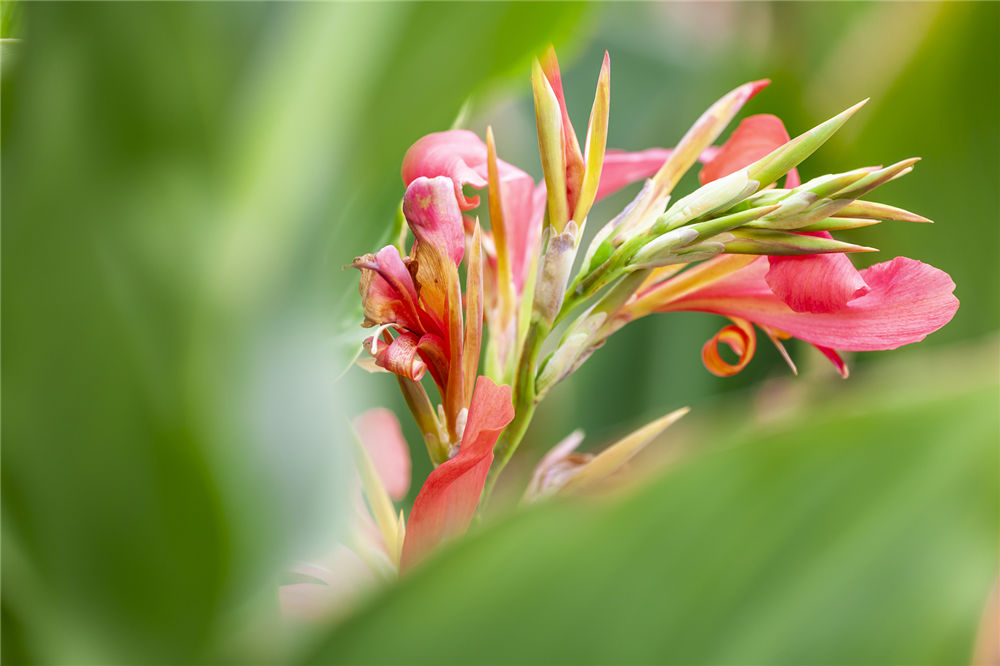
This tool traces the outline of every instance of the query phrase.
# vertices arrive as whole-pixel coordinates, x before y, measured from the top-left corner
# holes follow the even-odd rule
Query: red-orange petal
[[[721,377],[728,377],[736,374],[746,367],[754,355],[756,346],[756,337],[753,327],[749,322],[739,319],[733,319],[734,324],[725,326],[702,347],[702,359],[705,366],[711,373]],[[732,364],[724,360],[719,353],[719,346],[721,342],[727,345],[740,357],[736,364]]]
[[[444,540],[466,530],[475,512],[493,456],[493,448],[502,430],[514,417],[510,386],[497,385],[487,377],[479,376],[469,409],[467,422],[460,449],[456,456],[437,467],[428,477],[414,503],[407,525],[401,560],[401,569],[407,569]]]

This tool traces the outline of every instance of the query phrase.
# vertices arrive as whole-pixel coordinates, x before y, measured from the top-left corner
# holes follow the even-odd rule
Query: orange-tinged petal
[[[702,351],[702,357],[704,365],[711,373],[721,377],[731,376],[738,373],[747,365],[754,355],[756,347],[756,337],[752,325],[744,320],[733,318],[734,325],[729,325],[723,328],[704,345]],[[722,359],[719,350],[719,343],[727,344],[739,357],[738,363],[732,364]]]
[[[610,73],[609,54],[605,52],[588,126],[584,157],[584,171],[579,196],[574,205],[573,219],[581,226],[594,202],[602,175],[607,140],[610,104]]]
[[[557,102],[561,116],[562,140],[565,170],[565,194],[570,214],[575,210],[579,198],[584,175],[584,161],[575,131],[573,128],[565,101],[561,80],[561,75],[554,48],[550,45],[543,56],[540,62],[542,69]],[[579,218],[573,217],[575,219],[580,222]],[[607,61],[607,53],[604,60]]]
[[[483,269],[481,239],[481,230],[477,221],[472,236],[468,262],[465,298],[466,298],[466,310],[462,360],[464,373],[465,395],[472,395],[478,370],[481,347],[484,309]]]

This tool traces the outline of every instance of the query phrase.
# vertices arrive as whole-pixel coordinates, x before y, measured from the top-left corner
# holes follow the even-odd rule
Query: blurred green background
[[[361,663],[968,663],[976,625],[998,565],[998,251],[1000,247],[1000,6],[990,3],[295,4],[17,3],[2,4],[2,434],[3,662],[32,664],[320,662]],[[916,172],[881,189],[879,199],[934,218],[936,225],[881,224],[848,238],[883,249],[871,261],[910,255],[951,273],[962,305],[952,323],[917,346],[849,358],[855,375],[845,383],[805,345],[792,345],[798,379],[765,344],[743,374],[718,380],[701,367],[699,348],[723,323],[718,317],[685,314],[648,318],[622,331],[543,404],[507,487],[510,496],[545,448],[580,426],[593,447],[685,403],[696,409],[634,466],[648,481],[600,504],[554,504],[497,520],[387,591],[339,628],[320,628],[306,639],[288,634],[276,615],[275,586],[291,561],[318,553],[338,535],[346,508],[343,419],[376,404],[403,410],[391,377],[344,369],[358,341],[356,274],[341,267],[382,242],[402,193],[398,170],[406,148],[423,133],[448,128],[467,102],[466,127],[495,126],[501,156],[539,176],[528,82],[530,58],[552,41],[559,51],[570,112],[582,130],[605,48],[612,61],[611,146],[630,149],[671,145],[710,102],[745,80],[768,77],[774,81],[745,111],[778,113],[794,135],[867,96],[869,106],[801,168],[804,177],[921,155]],[[629,199],[630,190],[595,208],[591,229]],[[430,467],[414,446],[415,489]],[[420,441],[408,418],[401,419],[413,445]]]

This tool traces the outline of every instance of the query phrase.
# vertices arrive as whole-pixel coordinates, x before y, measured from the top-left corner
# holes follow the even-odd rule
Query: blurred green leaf
[[[220,659],[280,661],[275,585],[282,569],[328,543],[346,509],[342,422],[380,394],[365,377],[334,385],[352,348],[334,335],[349,311],[338,295],[356,289],[357,275],[340,269],[381,235],[402,192],[398,169],[406,146],[425,131],[446,127],[464,99],[514,71],[549,41],[567,39],[583,11],[579,4],[462,5],[389,3],[213,4],[19,4],[18,56],[2,80],[3,204],[3,663],[189,663]],[[12,3],[4,3],[3,25],[8,26]]]
[[[798,417],[794,423],[762,431],[678,466],[658,480],[615,500],[543,505],[486,530],[442,553],[362,612],[336,629],[313,655],[310,663],[561,664],[923,664],[968,663],[977,622],[998,563],[997,386],[967,388],[941,396],[925,378],[923,399],[887,406],[874,401],[858,409],[831,401],[822,412]]]

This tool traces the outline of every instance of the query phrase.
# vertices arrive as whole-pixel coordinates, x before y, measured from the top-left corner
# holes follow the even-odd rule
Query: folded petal
[[[816,255],[792,256],[769,256],[769,269],[764,278],[774,294],[780,298],[795,312],[836,312],[846,307],[849,302],[866,294],[870,289],[847,255],[842,252]]]
[[[788,142],[790,138],[781,120],[775,116],[766,113],[745,118],[710,162],[705,165],[699,175],[700,183],[705,184],[727,175],[747,166],[770,153],[775,149]],[[794,187],[800,184],[797,172],[793,169],[788,175],[787,187]]]
[[[743,319],[784,332],[819,346],[834,349],[858,351],[886,350],[919,341],[951,320],[959,304],[953,293],[955,284],[945,272],[918,261],[901,257],[865,269],[859,274],[871,290],[835,312],[796,312],[772,292],[766,281],[769,266],[766,257],[760,257],[747,265],[658,306],[659,311],[688,310],[710,312]],[[662,293],[669,293],[669,289],[658,286]]]
[[[479,197],[466,198],[462,190],[463,185],[469,185],[476,189],[483,189],[487,184],[485,173],[476,168],[486,163],[486,146],[473,131],[456,129],[426,135],[413,144],[408,150],[403,160],[402,177],[404,184],[408,187],[416,178],[443,176],[452,179],[455,195],[462,210],[468,210],[479,205]]]
[[[502,430],[514,418],[510,387],[497,385],[487,377],[480,376],[475,387],[459,452],[432,472],[416,498],[409,520],[402,553],[401,568],[406,569],[446,538],[464,532],[474,515],[493,456],[493,447]]]
[[[393,323],[409,328],[416,326],[419,319],[417,308],[417,292],[407,266],[394,246],[387,246],[375,254],[369,254],[356,258],[353,265],[361,271],[360,290],[365,318],[365,326],[371,326]]]
[[[457,266],[460,262],[464,253],[465,238],[463,218],[455,194],[452,179],[442,176],[431,178],[421,177],[414,180],[407,188],[403,201],[403,213],[419,242],[433,246],[444,255],[450,257]]]
[[[374,408],[359,415],[352,422],[386,490],[395,501],[401,501],[408,492],[411,473],[411,463],[409,448],[403,435],[399,421],[393,412],[384,408]]]
[[[374,345],[376,350],[373,354],[377,365],[389,371],[416,381],[420,380],[428,368],[418,354],[419,337],[405,330],[389,344],[379,344],[372,338],[367,338],[366,343],[370,349]]]

